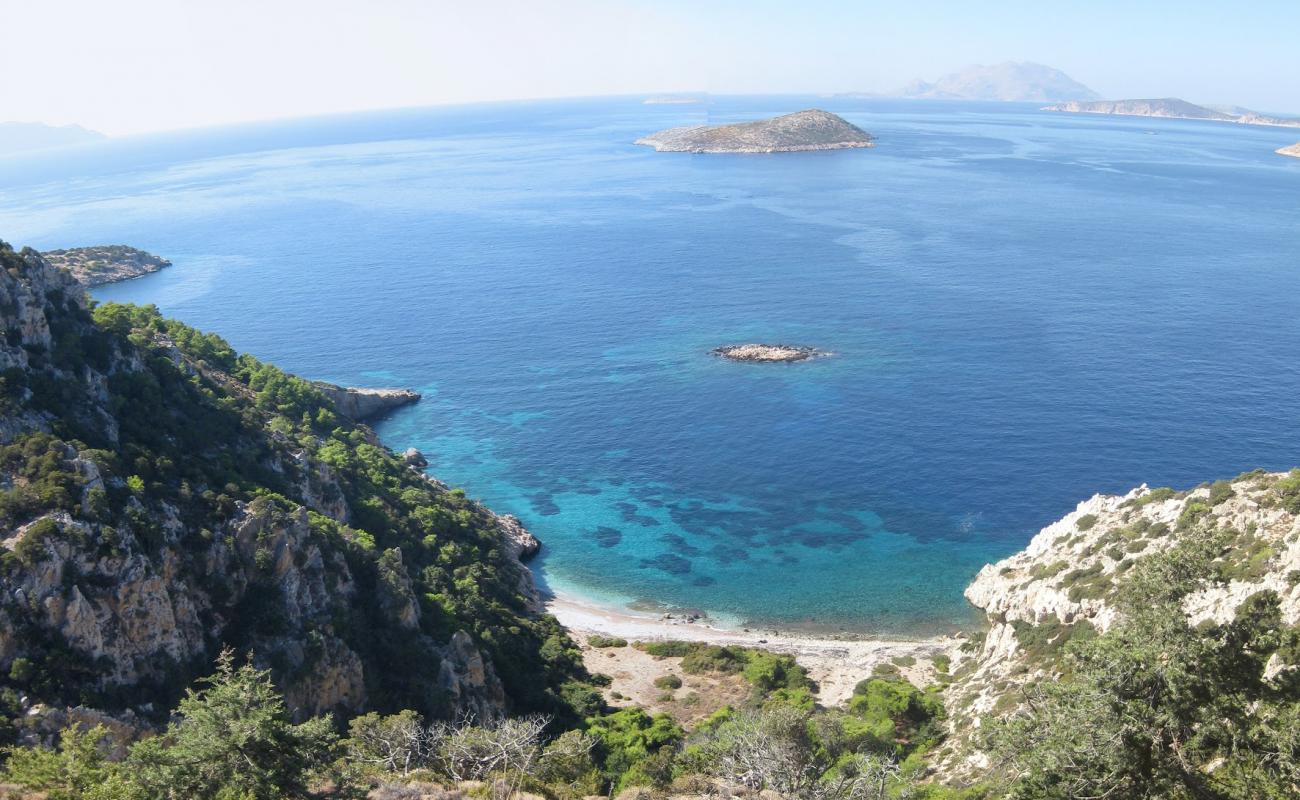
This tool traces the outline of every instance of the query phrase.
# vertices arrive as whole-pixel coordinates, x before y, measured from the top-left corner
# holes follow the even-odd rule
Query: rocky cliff
[[[1123,496],[1096,495],[1036,535],[1023,551],[982,569],[965,594],[986,616],[988,628],[957,653],[956,680],[947,692],[957,750],[980,725],[981,716],[1010,713],[1022,702],[1021,687],[1059,675],[1063,651],[1072,639],[1106,633],[1117,622],[1116,594],[1135,565],[1190,538],[1225,536],[1218,562],[1222,579],[1188,597],[1183,607],[1191,624],[1228,622],[1247,598],[1266,590],[1278,593],[1283,624],[1300,625],[1300,472],[1285,473],[1256,472],[1182,492],[1142,486]],[[978,770],[982,763],[980,754],[965,751],[966,767]]]
[[[871,135],[834,114],[816,108],[765,120],[723,125],[682,127],[663,130],[637,140],[636,144],[654,147],[656,151],[707,153],[772,153],[872,147],[875,141]]]
[[[373,419],[391,410],[417,402],[421,399],[421,395],[413,390],[401,388],[373,388],[343,387],[323,382],[314,382],[315,387],[329,398],[339,413],[354,421],[364,421]]]
[[[568,714],[561,690],[585,674],[564,652],[564,634],[552,619],[539,617],[530,575],[518,562],[538,545],[514,518],[500,518],[407,464],[310,384],[232,350],[222,339],[158,317],[156,309],[104,304],[92,313],[80,283],[33,252],[0,246],[0,452],[0,713],[21,727],[38,726],[40,715],[82,705],[82,712],[157,719],[193,677],[209,672],[216,652],[229,646],[270,668],[296,715],[412,707],[433,718],[470,714],[485,718],[528,708]]]

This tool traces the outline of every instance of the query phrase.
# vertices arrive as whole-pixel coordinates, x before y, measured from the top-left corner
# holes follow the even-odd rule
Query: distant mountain
[[[1267,126],[1300,127],[1300,119],[1290,119],[1265,116],[1249,110],[1237,107],[1229,107],[1232,111],[1219,110],[1194,104],[1178,98],[1161,98],[1157,99],[1135,99],[1112,101],[1080,102],[1067,102],[1044,107],[1045,111],[1203,120]]]
[[[78,125],[52,126],[41,123],[11,122],[0,122],[0,155],[19,152],[54,148],[86,143],[107,138],[102,134],[82,127]]]
[[[1050,67],[1030,62],[1005,62],[991,66],[973,65],[959,72],[943,76],[933,83],[916,80],[899,90],[898,94],[905,97],[940,99],[962,99],[992,101],[1044,102],[1059,102],[1071,100],[1092,100],[1100,98],[1094,91],[1060,71]]]
[[[658,151],[707,153],[768,153],[872,147],[874,142],[871,135],[834,114],[815,108],[769,119],[735,124],[690,126],[667,129],[639,139],[634,143],[653,147]]]

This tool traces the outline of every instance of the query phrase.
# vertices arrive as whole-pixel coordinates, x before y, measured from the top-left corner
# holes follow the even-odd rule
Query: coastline
[[[933,679],[932,658],[941,655],[952,655],[962,640],[954,636],[940,636],[914,640],[861,638],[837,638],[766,628],[725,628],[701,620],[691,621],[688,617],[657,615],[607,607],[567,593],[551,593],[545,600],[545,609],[581,640],[585,654],[593,651],[586,641],[593,635],[623,638],[630,642],[676,640],[759,648],[794,656],[819,686],[818,699],[825,706],[835,706],[847,700],[858,682],[871,676],[874,666],[896,659],[914,659],[915,663],[899,669],[910,680],[923,686]],[[643,660],[634,655],[631,659],[618,659],[617,654],[632,648],[605,650],[606,659],[592,666],[626,668],[629,660]]]

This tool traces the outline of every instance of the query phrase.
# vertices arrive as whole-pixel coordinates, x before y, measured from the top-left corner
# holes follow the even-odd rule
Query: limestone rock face
[[[532,613],[542,613],[545,609],[545,603],[536,587],[533,574],[524,564],[540,551],[542,544],[532,533],[527,530],[517,518],[511,515],[496,515],[496,520],[508,557],[517,564],[518,576],[518,590],[525,598]]]
[[[416,469],[422,469],[428,466],[428,462],[424,455],[416,448],[411,447],[404,451],[403,458],[404,462],[409,466]]]
[[[964,593],[969,601],[986,614],[988,628],[978,646],[954,654],[954,661],[965,665],[946,697],[958,742],[978,724],[978,717],[999,710],[999,700],[1010,697],[1026,682],[1054,674],[1058,649],[1082,624],[1104,633],[1120,619],[1114,604],[1115,593],[1134,563],[1171,547],[1183,538],[1220,530],[1235,539],[1223,558],[1234,578],[1191,595],[1183,606],[1191,623],[1231,621],[1242,602],[1259,591],[1270,590],[1279,596],[1283,621],[1290,626],[1300,621],[1300,540],[1300,516],[1286,509],[1288,502],[1277,487],[1298,476],[1255,472],[1227,482],[1183,492],[1141,486],[1122,496],[1097,495],[1079,504],[1074,511],[1040,531],[1023,551],[982,569]],[[1041,653],[1042,642],[1058,644]],[[962,774],[950,761],[944,768]],[[1027,646],[1030,641],[1038,642],[1039,652]]]
[[[394,409],[417,402],[421,399],[421,395],[413,390],[401,388],[368,388],[344,387],[322,382],[315,382],[315,386],[333,402],[340,414],[354,421],[363,421],[372,419]]]
[[[85,309],[88,304],[84,289],[69,273],[48,268],[35,252],[24,251],[24,268],[20,275],[0,274],[0,314],[5,324],[6,333],[13,331],[16,339],[0,346],[0,369],[15,367],[26,368],[29,363],[31,350],[44,350],[49,348],[51,341],[49,322],[44,308],[51,295],[59,296],[79,308]]]

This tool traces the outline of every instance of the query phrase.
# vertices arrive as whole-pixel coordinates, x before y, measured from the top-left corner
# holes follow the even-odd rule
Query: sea
[[[412,387],[424,398],[375,424],[388,446],[426,453],[431,474],[525,523],[545,544],[536,570],[550,589],[602,604],[644,610],[705,612],[721,623],[908,637],[960,630],[975,619],[962,591],[981,567],[1021,549],[1037,531],[1095,493],[1124,493],[1143,483],[1185,488],[1259,467],[1281,470],[1300,464],[1300,161],[1272,153],[1300,137],[1295,130],[1204,122],[1045,113],[1033,105],[749,95],[690,105],[645,105],[639,96],[380,111],[123,138],[83,147],[0,159],[0,238],[40,249],[111,243],[139,246],[175,262],[158,274],[93,290],[97,300],[150,304],[299,375],[348,385]],[[835,112],[878,137],[874,149],[764,155],[660,154],[632,142],[662,127],[759,119],[814,106]],[[730,363],[709,351],[744,341],[809,345],[834,355],[796,364]]]

